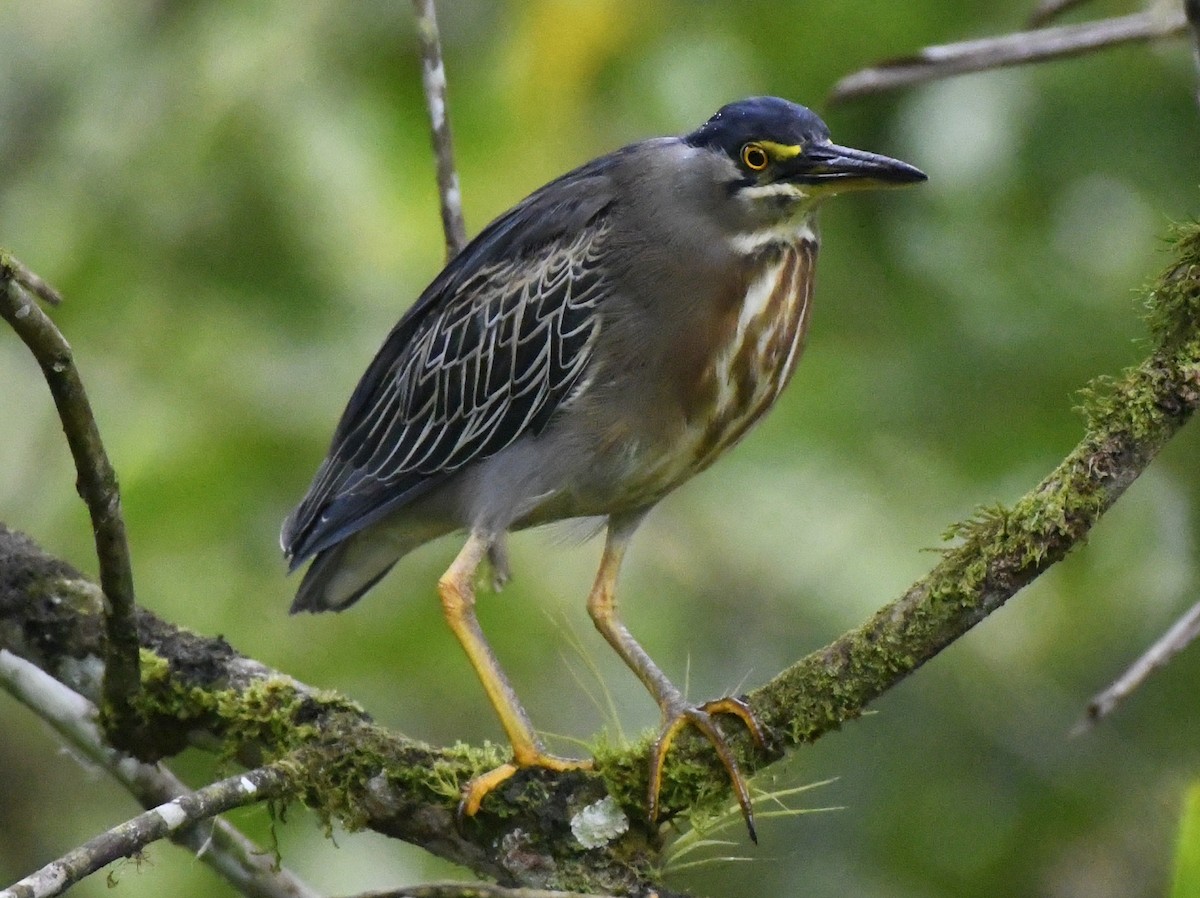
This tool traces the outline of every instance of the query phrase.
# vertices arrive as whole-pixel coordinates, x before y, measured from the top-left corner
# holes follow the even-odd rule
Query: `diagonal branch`
[[[60,302],[57,293],[8,254],[0,250],[0,316],[5,319],[30,350],[40,366],[54,400],[77,471],[77,491],[86,504],[91,518],[98,560],[100,584],[107,602],[104,698],[108,710],[113,713],[117,733],[124,729],[124,714],[139,685],[138,646],[134,623],[135,600],[132,571],[116,476],[103,445],[90,404],[67,341],[29,294]]]
[[[286,785],[287,777],[282,767],[268,766],[231,777],[160,805],[103,833],[6,889],[0,892],[0,898],[51,898],[64,892],[71,886],[114,861],[137,854],[148,845],[186,827],[232,809],[276,797]]]
[[[1114,710],[1118,704],[1143,684],[1154,671],[1166,665],[1172,658],[1200,636],[1200,603],[1196,603],[1183,615],[1113,683],[1095,696],[1088,704],[1085,719],[1075,728],[1076,733],[1085,731]]]
[[[352,896],[348,898],[607,898],[604,896],[571,892],[555,891],[533,888],[510,888],[479,883],[437,882],[391,890],[373,891]]]
[[[1127,43],[1144,42],[1183,33],[1187,26],[1183,10],[1152,10],[1098,21],[1019,32],[999,36],[927,47],[913,55],[886,61],[844,77],[836,83],[828,99],[833,104],[873,94],[961,74],[1060,59]]]
[[[107,745],[95,720],[98,711],[91,702],[34,665],[0,648],[0,684],[23,704],[50,724],[66,742],[83,753],[88,760],[102,767],[148,809],[180,797],[190,791],[186,785],[162,766],[141,763]],[[226,821],[215,820],[172,833],[171,840],[187,849],[250,898],[317,898],[317,894],[288,870],[277,867],[273,858]]]
[[[47,282],[12,256],[0,250],[0,278],[12,281],[38,298],[51,305],[59,305],[63,302],[61,294]]]
[[[1086,534],[1200,406],[1200,224],[1181,228],[1175,239],[1176,259],[1150,291],[1148,323],[1158,346],[1142,363],[1114,379],[1101,379],[1084,393],[1088,433],[1060,465],[1013,506],[988,508],[948,531],[960,541],[930,573],[860,627],[797,663],[748,696],[752,705],[779,745],[790,747],[816,739],[862,713],[868,703],[887,691],[1002,605],[1085,539]],[[663,789],[663,806],[682,812],[705,784],[720,776],[720,768],[699,739],[691,738],[677,749]],[[741,760],[749,770],[763,766],[747,736],[740,737]],[[642,762],[628,758],[630,778]]]

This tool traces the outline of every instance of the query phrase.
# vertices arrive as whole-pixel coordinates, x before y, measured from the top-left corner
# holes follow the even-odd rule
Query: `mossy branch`
[[[1146,319],[1153,341],[1151,354],[1118,377],[1101,377],[1082,392],[1086,431],[1078,445],[1051,473],[1011,507],[991,506],[947,530],[946,539],[958,539],[932,571],[862,625],[780,673],[747,697],[781,750],[814,740],[862,714],[866,706],[964,634],[1085,540],[1089,531],[1200,406],[1200,223],[1177,227],[1170,240],[1175,259],[1146,293]],[[665,812],[696,813],[698,795],[727,802],[723,773],[703,741],[687,733],[669,759],[662,797]],[[622,751],[603,764],[610,783],[628,783],[633,790],[617,796],[628,804],[636,803],[645,764],[641,754]],[[742,768],[752,772],[771,760],[756,753],[749,737],[738,732],[737,747]]]
[[[437,749],[378,727],[358,705],[334,693],[318,691],[236,652],[226,641],[188,633],[138,608],[137,621],[143,683],[133,707],[142,740],[135,752],[145,761],[174,755],[191,744],[220,745],[224,754],[252,768],[277,762],[288,772],[288,786],[280,790],[289,799],[303,801],[331,825],[336,821],[351,829],[367,827],[412,843],[508,885],[528,884],[531,877],[542,887],[634,896],[651,890],[656,851],[648,827],[636,824],[621,840],[604,848],[586,849],[571,832],[572,816],[605,797],[605,783],[595,774],[574,773],[560,777],[536,770],[515,779],[489,800],[487,809],[468,821],[456,819],[461,785],[500,762],[504,753],[494,746]],[[43,553],[29,538],[0,526],[0,647],[34,664],[94,702],[100,696],[104,634],[101,591],[68,564]]]
[[[598,774],[524,771],[492,795],[478,816],[461,822],[454,815],[461,783],[497,762],[500,752],[492,747],[436,749],[379,728],[357,705],[334,694],[318,692],[237,653],[226,643],[182,631],[140,610],[136,626],[142,651],[142,689],[133,706],[138,717],[139,755],[150,758],[176,753],[200,732],[219,739],[227,754],[253,767],[278,761],[289,770],[288,794],[349,827],[366,826],[419,845],[509,885],[631,895],[658,891],[659,835],[644,822],[646,745],[599,749]],[[861,714],[868,704],[966,632],[1075,547],[1200,405],[1200,226],[1190,225],[1175,234],[1173,263],[1146,294],[1152,350],[1145,360],[1119,377],[1100,379],[1083,394],[1087,429],[1082,441],[1058,467],[1012,507],[988,507],[947,533],[958,542],[931,572],[863,625],[784,671],[748,697],[780,750],[813,740]],[[99,690],[84,674],[98,667],[86,659],[103,657],[104,636],[99,591],[67,565],[40,552],[28,539],[0,528],[0,645],[84,692]],[[727,778],[702,740],[684,735],[669,760],[661,799],[664,815],[706,814],[729,801]],[[613,795],[628,816],[629,830],[601,846],[584,848],[570,826],[581,810],[607,795]],[[744,738],[734,742],[748,771],[769,763]]]

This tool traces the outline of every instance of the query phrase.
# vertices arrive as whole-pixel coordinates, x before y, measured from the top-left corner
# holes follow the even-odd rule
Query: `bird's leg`
[[[464,547],[437,584],[445,618],[467,655],[511,743],[513,760],[471,780],[464,788],[460,812],[473,817],[485,796],[523,767],[537,766],[559,771],[591,768],[591,761],[560,758],[546,753],[534,731],[532,724],[486,640],[475,615],[474,576],[495,538],[487,534],[472,531]]]
[[[487,555],[492,572],[492,587],[495,592],[500,592],[511,578],[511,574],[507,544],[507,533],[501,533],[492,538],[488,546]]]
[[[758,842],[748,787],[730,747],[713,716],[720,713],[739,717],[761,748],[766,748],[765,732],[749,706],[742,699],[727,697],[695,706],[688,704],[679,689],[672,684],[617,617],[615,588],[620,565],[627,545],[642,516],[611,520],[598,573],[588,600],[588,610],[597,628],[653,695],[662,712],[664,722],[651,752],[648,788],[648,816],[652,823],[657,819],[659,794],[666,755],[679,730],[690,724],[702,733],[713,746],[728,774],[745,819],[752,842]]]

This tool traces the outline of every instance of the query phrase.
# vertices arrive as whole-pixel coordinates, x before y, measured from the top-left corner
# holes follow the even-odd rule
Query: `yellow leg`
[[[696,706],[688,705],[681,693],[665,676],[617,616],[615,590],[619,570],[627,544],[641,519],[640,515],[635,518],[611,521],[598,573],[588,600],[588,611],[599,631],[653,695],[662,712],[664,722],[651,752],[648,788],[648,815],[652,823],[657,819],[659,795],[666,755],[678,732],[689,723],[701,732],[713,746],[727,772],[747,825],[751,840],[757,842],[753,813],[748,787],[725,737],[713,718],[713,714],[731,714],[742,721],[760,747],[766,748],[765,733],[749,706],[739,698],[727,697]]]
[[[465,787],[460,812],[470,817],[475,814],[485,796],[523,767],[537,766],[559,771],[591,768],[591,761],[559,758],[545,752],[528,716],[503,672],[480,627],[474,611],[475,602],[473,580],[480,564],[496,540],[483,534],[472,532],[466,544],[444,575],[437,582],[445,619],[465,651],[512,745],[513,761],[471,780]]]

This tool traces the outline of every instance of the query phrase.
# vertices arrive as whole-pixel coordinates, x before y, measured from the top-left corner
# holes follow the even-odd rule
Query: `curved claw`
[[[723,713],[735,716],[743,722],[760,748],[768,747],[765,732],[748,704],[741,699],[727,697],[707,702],[699,706],[684,706],[670,713],[651,751],[648,790],[648,816],[652,823],[657,820],[659,795],[666,756],[676,736],[685,725],[691,724],[712,744],[727,773],[747,826],[751,841],[757,844],[757,837],[752,806],[748,787],[726,738],[713,718],[714,714]]]
[[[769,750],[770,744],[766,733],[750,706],[744,699],[729,696],[705,702],[700,708],[709,714],[723,713],[738,717],[743,723],[751,734],[759,748],[765,751]]]
[[[477,813],[484,798],[492,791],[512,776],[520,769],[517,765],[510,763],[505,763],[485,773],[473,778],[463,787],[461,799],[458,808],[458,817],[472,817]]]
[[[540,753],[531,757],[518,759],[501,765],[468,781],[463,788],[458,810],[459,817],[472,817],[477,813],[485,797],[523,768],[532,767],[540,767],[557,772],[593,769],[593,762],[589,759],[568,759]]]

